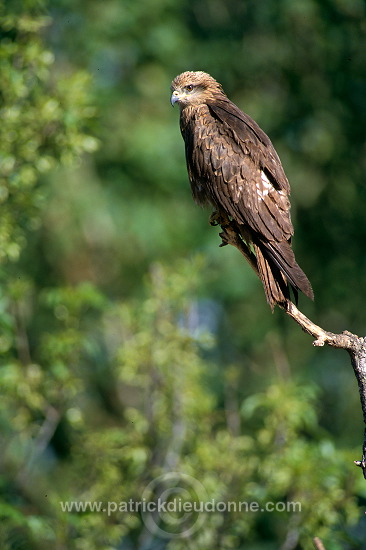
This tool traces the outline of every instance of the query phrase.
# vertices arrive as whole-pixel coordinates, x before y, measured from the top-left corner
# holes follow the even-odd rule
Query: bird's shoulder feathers
[[[240,142],[247,145],[250,155],[254,157],[253,160],[264,172],[276,189],[282,189],[289,195],[290,189],[288,181],[277,153],[275,150],[271,141],[267,135],[251,117],[242,111],[224,95],[207,104],[213,116],[219,120],[226,126],[232,130]]]

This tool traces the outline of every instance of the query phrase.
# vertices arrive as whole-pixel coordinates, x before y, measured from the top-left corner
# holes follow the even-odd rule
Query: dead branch
[[[314,537],[313,541],[315,549],[318,550],[325,550],[325,548],[320,538],[318,537]]]

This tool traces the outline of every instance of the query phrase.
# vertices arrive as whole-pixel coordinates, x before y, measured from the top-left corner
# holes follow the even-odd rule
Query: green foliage
[[[279,151],[294,190],[292,199],[298,259],[315,285],[316,303],[303,305],[325,328],[363,330],[364,316],[358,291],[364,278],[363,144],[365,80],[363,5],[360,1],[243,2],[216,0],[133,2],[108,1],[31,0],[0,3],[1,118],[0,137],[0,426],[0,547],[6,549],[181,549],[186,548],[311,550],[313,536],[320,536],[329,550],[360,548],[365,490],[352,464],[361,432],[358,396],[344,357],[335,351],[313,350],[308,339],[279,312],[270,315],[259,284],[236,250],[218,249],[219,238],[190,198],[176,113],[169,106],[169,82],[180,70],[206,69],[222,82],[229,95],[267,130]],[[188,502],[257,503],[260,510],[216,510],[193,514],[128,512],[117,505],[155,497],[163,491]],[[63,510],[64,504],[74,502],[102,504],[101,510]],[[300,503],[301,509],[284,508],[287,503]],[[280,505],[273,511],[264,508],[269,503]]]
[[[94,113],[87,99],[86,90],[89,79],[87,75],[81,72],[70,75],[55,82],[51,74],[51,68],[54,61],[54,55],[44,47],[39,37],[40,30],[50,24],[50,19],[44,16],[32,17],[27,13],[17,14],[7,10],[1,20],[0,37],[1,82],[0,86],[1,108],[0,198],[2,211],[0,227],[0,259],[6,258],[16,260],[25,244],[25,231],[39,227],[40,223],[39,212],[44,200],[44,188],[39,186],[39,179],[59,162],[69,162],[84,151],[94,151],[97,143],[94,138],[83,133],[83,125]]]
[[[258,502],[261,507],[268,502],[300,502],[301,510],[266,513],[268,540],[284,540],[290,527],[305,549],[310,548],[313,532],[328,538],[330,529],[357,519],[357,511],[351,489],[355,481],[355,473],[345,466],[345,457],[319,430],[314,406],[316,399],[315,388],[288,382],[271,385],[264,393],[247,397],[242,406],[245,429],[234,436],[225,425],[225,410],[218,411],[214,392],[204,388],[211,362],[202,359],[201,350],[211,348],[214,343],[209,335],[195,331],[189,324],[196,292],[194,284],[202,275],[201,260],[181,262],[166,270],[160,265],[153,266],[146,297],[143,301],[119,304],[109,302],[90,284],[43,292],[40,298],[50,312],[49,330],[34,351],[41,364],[22,365],[14,362],[2,368],[2,389],[6,397],[1,409],[2,423],[6,428],[3,459],[8,471],[15,473],[8,478],[8,496],[0,507],[4,529],[9,533],[23,526],[29,541],[34,538],[37,549],[50,540],[71,549],[113,548],[122,539],[137,545],[138,535],[145,530],[141,516],[112,509],[113,513],[62,511],[60,501],[117,503],[141,500],[148,483],[171,470],[190,476],[201,483],[208,502]],[[226,514],[216,511],[206,514],[205,525],[193,538],[198,547],[216,544],[223,549],[244,547],[247,540],[258,542],[264,515],[244,511]],[[64,459],[49,466],[48,474],[42,473],[47,461],[46,446],[51,440],[53,452],[62,452]],[[109,412],[92,395],[99,388],[100,396],[108,400]],[[185,542],[173,538],[165,547],[179,550]],[[30,514],[26,511],[29,498],[35,511]],[[97,372],[93,373],[85,366],[95,364]],[[151,542],[160,540],[153,533],[149,535]],[[157,526],[167,530],[163,519]],[[103,356],[99,371],[96,363]],[[332,540],[339,536],[333,530]]]

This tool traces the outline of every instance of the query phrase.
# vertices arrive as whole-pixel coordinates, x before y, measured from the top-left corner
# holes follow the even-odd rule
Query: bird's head
[[[181,109],[187,106],[196,106],[204,104],[214,99],[215,95],[223,93],[221,85],[212,77],[207,73],[200,71],[188,71],[179,75],[172,81],[171,88],[172,93],[171,98],[171,103],[173,107],[177,102]]]

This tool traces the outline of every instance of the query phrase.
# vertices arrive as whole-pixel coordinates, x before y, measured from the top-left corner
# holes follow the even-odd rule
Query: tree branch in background
[[[336,334],[326,331],[315,324],[300,311],[291,301],[287,301],[286,304],[280,306],[306,333],[315,338],[313,345],[318,347],[326,345],[332,347],[346,350],[350,356],[352,365],[358,384],[365,428],[361,460],[354,461],[361,469],[366,480],[366,337],[360,337],[348,331],[344,331],[340,334]],[[242,254],[250,264],[258,276],[254,255],[245,242],[241,239],[237,230],[235,222],[230,222],[221,225],[222,231],[220,235],[222,242],[221,246],[228,244],[235,246]]]
[[[315,549],[318,550],[325,550],[325,548],[320,538],[316,537],[314,537],[313,541]]]

